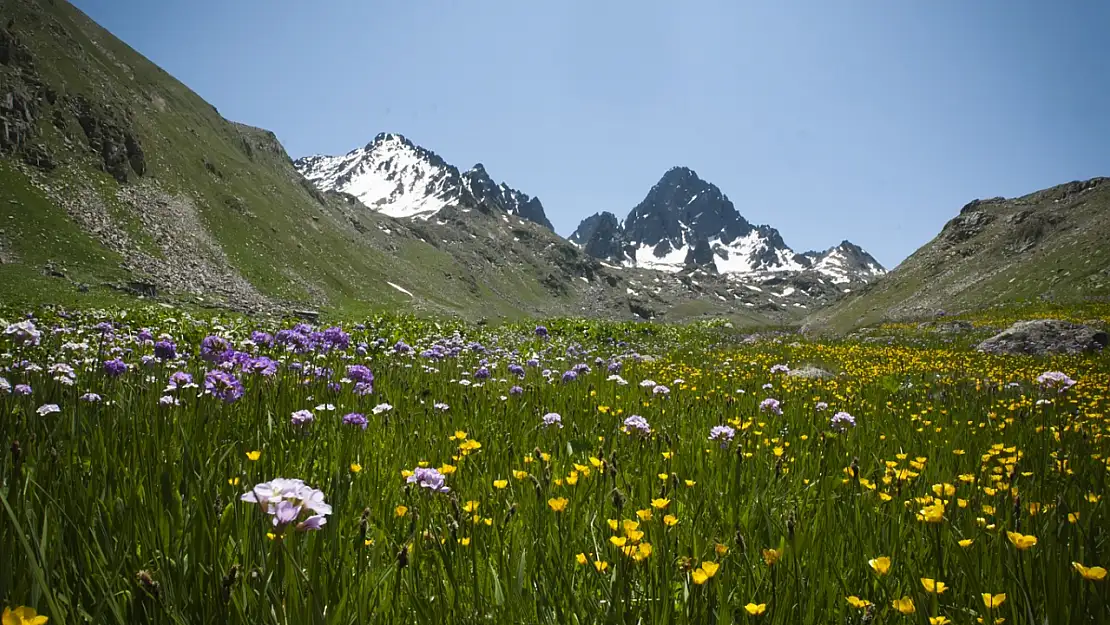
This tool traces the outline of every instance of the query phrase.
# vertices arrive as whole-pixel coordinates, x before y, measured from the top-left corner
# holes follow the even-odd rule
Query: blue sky
[[[890,268],[935,235],[963,204],[977,197],[1013,196],[1076,179],[1110,174],[1110,3],[1103,0],[747,1],[560,0],[556,2],[509,0],[157,0],[74,0],[79,8],[202,95],[228,118],[274,130],[292,155],[344,153],[383,131],[399,132],[463,168],[482,161],[493,177],[540,198],[558,231],[566,236],[587,214],[606,209],[624,217],[669,166],[685,164],[721,188],[749,221],[774,225],[797,251],[826,248],[846,238],[858,243]]]

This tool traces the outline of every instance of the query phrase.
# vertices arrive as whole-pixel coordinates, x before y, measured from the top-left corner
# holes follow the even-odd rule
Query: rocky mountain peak
[[[640,203],[633,207],[622,225],[612,213],[598,213],[585,219],[569,239],[590,254],[602,259],[626,265],[670,271],[698,268],[724,274],[798,273],[813,269],[836,282],[872,278],[882,272],[881,266],[862,250],[847,241],[824,252],[797,254],[786,244],[778,230],[768,225],[754,225],[744,218],[725,194],[715,185],[703,179],[691,168],[679,166],[668,169]]]
[[[483,206],[513,214],[553,230],[540,201],[503,183],[495,183],[481,163],[464,172],[448,163],[436,153],[420,146],[400,134],[382,132],[364,146],[341,156],[313,155],[293,161],[297,170],[322,191],[335,191],[352,195],[370,209],[392,217],[428,219],[447,206],[472,205]]]

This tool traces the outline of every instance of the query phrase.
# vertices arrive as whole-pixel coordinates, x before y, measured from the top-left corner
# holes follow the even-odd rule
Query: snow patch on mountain
[[[480,163],[464,173],[432,152],[413,143],[399,134],[381,133],[366,145],[339,156],[314,155],[296,160],[293,166],[320,190],[344,192],[354,196],[368,208],[392,217],[428,219],[447,206],[463,205],[467,206],[486,205],[534,222],[553,230],[540,201],[503,183],[494,183]]]

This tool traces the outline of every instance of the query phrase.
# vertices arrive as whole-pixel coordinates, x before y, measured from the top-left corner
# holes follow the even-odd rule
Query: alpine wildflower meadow
[[[382,315],[358,323],[316,325],[151,307],[122,311],[7,313],[0,344],[0,596],[4,625],[55,623],[306,624],[441,623],[799,623],[1042,624],[1110,623],[1110,416],[1110,365],[1102,354],[1048,358],[990,356],[904,328],[887,342],[819,341],[783,334],[749,340],[726,324],[705,322],[684,326],[568,320],[486,327]],[[803,367],[819,367],[829,375],[795,376]]]

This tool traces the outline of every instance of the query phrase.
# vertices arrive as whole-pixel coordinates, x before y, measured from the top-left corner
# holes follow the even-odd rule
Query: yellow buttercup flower
[[[929,617],[929,625],[949,625],[951,622],[951,620],[944,616],[936,616],[932,617]]]
[[[579,553],[575,556],[578,564],[580,565],[584,565],[588,564],[588,559],[585,553]]]
[[[12,609],[6,607],[2,615],[2,625],[42,625],[48,622],[48,617],[37,614],[36,610],[30,607],[23,606]]]
[[[706,561],[701,563],[700,567],[705,573],[710,578],[714,576],[720,567],[719,563],[708,561]]]
[[[1007,537],[1011,543],[1020,550],[1026,550],[1036,545],[1037,543],[1037,537],[1033,535],[1024,535],[1018,532],[1007,531]]]
[[[518,470],[513,470],[513,476],[515,479],[522,480],[526,479],[530,476],[526,471]]]
[[[869,559],[868,563],[873,570],[880,575],[884,575],[888,573],[892,563],[890,557],[885,556]]]
[[[959,546],[963,548],[968,548],[974,543],[974,539],[963,539],[958,541]]]
[[[926,592],[936,594],[943,594],[948,588],[944,582],[940,582],[930,578],[921,578],[920,581]]]
[[[744,606],[745,611],[750,615],[754,616],[758,616],[764,614],[767,607],[765,603],[757,604],[750,602]]]
[[[609,568],[608,562],[598,560],[594,562],[595,569],[599,572],[603,572]]]
[[[650,501],[653,508],[661,510],[666,508],[670,503],[670,499],[661,498],[657,498]]]
[[[566,509],[568,502],[567,498],[560,497],[558,498],[552,498],[548,500],[548,504],[551,509],[556,512],[562,512]]]
[[[403,505],[398,505],[395,509],[395,515],[398,517],[403,517],[407,514],[408,508]]]
[[[246,455],[249,461],[257,461],[260,457],[262,452],[259,450],[250,451],[246,452]]]
[[[699,585],[703,584],[708,581],[709,577],[701,568],[693,570],[691,575],[693,580],[695,584]]]
[[[997,594],[983,593],[981,594],[984,605],[988,609],[993,609],[1002,605],[1006,599],[1006,593]]]
[[[618,547],[622,547],[626,544],[627,538],[622,536],[611,536],[609,540],[612,544]]]
[[[675,525],[679,523],[678,519],[673,515],[669,514],[664,516],[663,521],[664,525],[669,527],[673,527]]]
[[[508,481],[503,479],[493,480],[493,486],[497,489],[503,489],[507,487]]]
[[[853,607],[859,609],[864,609],[872,605],[872,602],[868,601],[869,600],[859,598],[858,596],[853,595],[846,598],[847,602]]]
[[[1106,578],[1107,574],[1107,570],[1103,567],[1099,566],[1088,567],[1078,562],[1072,562],[1073,567],[1084,579],[1094,581],[1100,581]]]
[[[470,513],[474,512],[480,507],[480,502],[471,500],[466,502],[463,507],[463,511]]]
[[[361,465],[357,463],[351,463],[350,467],[349,467],[351,472],[356,474],[359,473],[362,469]]]
[[[939,523],[943,521],[945,509],[944,504],[938,500],[922,509],[918,515],[918,520],[928,523]]]
[[[913,614],[916,610],[912,598],[905,596],[901,598],[893,600],[892,603],[893,607],[899,612],[905,615]]]
[[[764,561],[767,566],[772,566],[778,562],[782,555],[782,551],[777,549],[762,549],[762,556]]]

